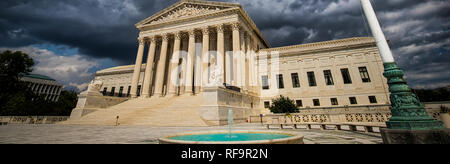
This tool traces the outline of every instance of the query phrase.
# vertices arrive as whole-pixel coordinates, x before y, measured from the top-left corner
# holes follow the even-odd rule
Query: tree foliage
[[[450,86],[446,86],[448,87],[444,87],[433,89],[413,89],[413,92],[417,95],[421,102],[425,102],[442,101],[450,101]]]
[[[299,110],[296,105],[294,101],[294,100],[289,99],[288,97],[283,97],[285,96],[280,95],[280,97],[272,100],[272,104],[269,108],[270,111],[274,113],[295,113],[299,111]]]
[[[73,91],[62,91],[57,102],[45,100],[44,95],[36,95],[27,87],[26,83],[20,80],[22,76],[31,72],[35,61],[26,54],[19,51],[14,52],[8,51],[0,53],[0,105],[0,115],[19,116],[61,116],[70,115],[71,110],[76,106],[77,98],[77,94]]]

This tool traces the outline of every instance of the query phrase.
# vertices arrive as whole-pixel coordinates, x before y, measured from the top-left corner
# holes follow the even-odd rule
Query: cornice
[[[100,76],[113,75],[120,74],[133,73],[133,70],[120,70],[122,71],[117,71],[105,72],[101,72],[101,73],[98,72],[94,75],[96,76]],[[141,70],[142,72],[142,69]]]
[[[295,54],[308,53],[326,51],[336,50],[348,48],[352,48],[368,46],[374,46],[376,45],[375,40],[371,37],[353,37],[355,38],[351,38],[336,40],[327,41],[296,45],[280,47],[265,49],[261,49],[260,52],[266,52],[268,53],[272,51],[279,51],[281,56],[281,54],[284,54],[297,53]]]
[[[118,66],[101,70],[96,72],[95,75],[97,76],[110,75],[126,73],[133,73],[135,65],[125,65],[121,66]],[[141,71],[145,71],[146,65],[144,62],[141,67]]]

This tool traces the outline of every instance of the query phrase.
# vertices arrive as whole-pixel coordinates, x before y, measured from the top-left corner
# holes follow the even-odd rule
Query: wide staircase
[[[118,122],[122,125],[137,125],[160,126],[207,126],[200,117],[199,109],[203,99],[202,94],[194,96],[188,95],[176,96],[141,98],[132,99],[120,104],[104,109],[99,110],[77,119],[70,119],[67,121],[59,123],[61,124],[88,125],[116,125],[116,117],[119,116]]]

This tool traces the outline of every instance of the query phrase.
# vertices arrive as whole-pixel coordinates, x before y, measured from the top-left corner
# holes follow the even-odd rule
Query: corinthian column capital
[[[168,41],[169,39],[169,34],[168,33],[164,33],[163,35],[162,33],[162,40],[164,41]]]
[[[154,36],[149,36],[151,37],[147,37],[147,40],[148,44],[154,43],[156,41],[156,37]]]
[[[216,27],[218,33],[223,33],[224,31],[224,25],[222,24],[214,26]]]
[[[189,37],[194,37],[195,35],[195,29],[190,29],[189,31],[188,29],[188,33]]]
[[[209,32],[209,27],[206,27],[202,28],[202,31],[203,35],[209,35],[210,31]]]
[[[181,31],[179,32],[175,32],[174,36],[175,40],[180,40],[182,38],[182,34]]]
[[[145,43],[145,38],[141,37],[138,38],[139,45],[144,45]]]
[[[239,22],[235,22],[231,23],[231,26],[233,31],[238,30],[239,30],[240,26]]]

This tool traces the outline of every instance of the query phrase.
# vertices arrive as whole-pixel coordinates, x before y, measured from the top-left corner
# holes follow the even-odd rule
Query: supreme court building
[[[389,91],[386,80],[382,74],[384,68],[373,37],[359,37],[282,47],[272,47],[240,4],[197,0],[182,0],[135,25],[140,31],[137,42],[137,52],[135,64],[104,69],[96,72],[95,81],[101,81],[100,93],[110,102],[120,99],[118,103],[101,107],[91,106],[89,112],[74,112],[78,117],[92,115],[104,108],[116,109],[118,114],[123,107],[132,112],[130,108],[139,106],[139,119],[154,118],[154,113],[144,117],[145,113],[142,109],[171,111],[184,105],[191,111],[175,117],[181,120],[188,115],[193,113],[209,125],[223,124],[227,109],[233,109],[238,119],[261,113],[270,113],[267,109],[272,99],[282,95],[294,100],[300,109],[310,109],[327,107],[364,106],[388,104]],[[89,100],[89,96],[81,103],[86,110]],[[127,113],[122,113],[122,117],[127,117]]]

